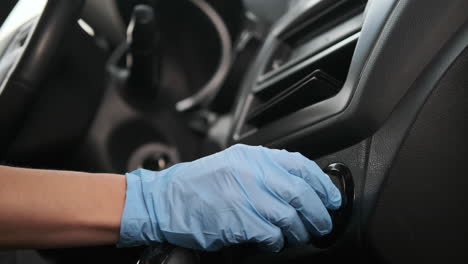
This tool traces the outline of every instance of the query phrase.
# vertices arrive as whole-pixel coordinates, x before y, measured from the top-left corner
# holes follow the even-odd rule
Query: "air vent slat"
[[[252,125],[257,127],[262,126],[270,122],[293,113],[306,107],[313,104],[331,97],[337,93],[341,86],[340,82],[320,70],[316,70],[311,74],[272,98],[266,102],[254,108],[247,118],[247,122]]]
[[[265,80],[279,72],[284,70],[315,54],[348,37],[357,32],[361,29],[363,21],[363,12],[366,1],[360,0],[349,0],[337,2],[335,5],[325,9],[320,13],[302,21],[292,24],[282,33],[277,36],[278,46],[264,69],[262,75],[259,79],[260,82]]]

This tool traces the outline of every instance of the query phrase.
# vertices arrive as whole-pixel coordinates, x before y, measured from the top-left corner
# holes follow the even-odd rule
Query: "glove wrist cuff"
[[[120,237],[116,247],[130,247],[150,244],[156,242],[163,242],[163,240],[158,223],[152,208],[147,207],[148,202],[145,200],[145,196],[143,188],[143,178],[145,173],[157,173],[143,170],[138,170],[127,174],[126,175],[126,181],[127,185],[125,203],[121,221]]]

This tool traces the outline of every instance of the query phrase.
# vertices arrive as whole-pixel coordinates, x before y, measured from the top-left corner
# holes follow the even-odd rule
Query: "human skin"
[[[96,174],[80,172],[45,170],[29,169],[0,166],[0,248],[4,249],[45,248],[58,248],[115,244],[119,240],[120,223],[125,201],[126,179],[124,175],[110,174]]]

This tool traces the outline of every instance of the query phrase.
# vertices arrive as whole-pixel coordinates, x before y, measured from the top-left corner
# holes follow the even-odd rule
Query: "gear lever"
[[[159,50],[159,33],[154,11],[152,7],[147,5],[138,5],[134,7],[129,25],[127,29],[127,42],[130,49],[127,58],[127,66],[130,70],[130,74],[125,93],[130,99],[136,103],[148,104],[154,102],[157,96],[159,79],[159,59],[157,51]]]

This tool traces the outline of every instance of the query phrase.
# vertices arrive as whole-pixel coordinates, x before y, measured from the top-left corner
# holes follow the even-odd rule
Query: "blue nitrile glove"
[[[158,242],[167,242],[181,247],[212,251],[218,250],[226,246],[242,243],[257,243],[265,249],[277,252],[283,248],[285,237],[291,246],[306,244],[311,236],[319,237],[332,231],[331,217],[325,208],[336,209],[341,206],[341,195],[329,178],[316,164],[298,153],[241,145],[236,145],[216,154],[192,162],[179,164],[163,171],[157,172],[140,169],[127,175],[127,195],[121,225],[119,247],[143,245]]]

